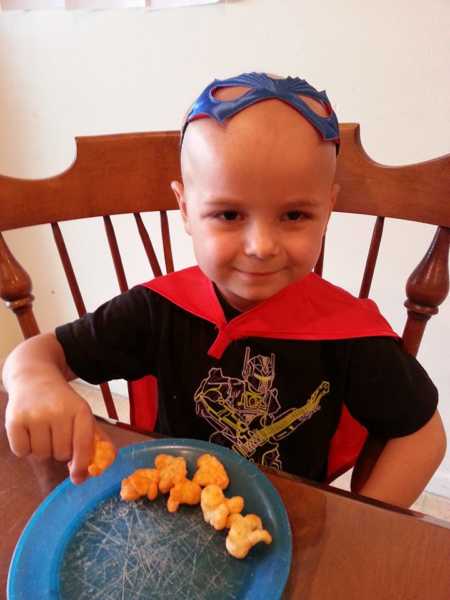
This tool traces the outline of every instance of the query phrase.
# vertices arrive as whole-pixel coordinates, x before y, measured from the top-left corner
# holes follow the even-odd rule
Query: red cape
[[[387,336],[398,337],[379,312],[375,303],[367,299],[358,299],[342,289],[311,273],[299,281],[288,286],[275,295],[227,323],[211,282],[196,266],[152,280],[144,285],[185,310],[218,326],[218,335],[208,354],[216,358],[220,358],[230,342],[245,337],[267,337],[276,339],[331,340],[373,336]]]
[[[231,341],[246,337],[266,337],[276,339],[318,340],[333,340],[380,336],[399,338],[379,312],[375,303],[368,299],[359,299],[312,273],[288,286],[272,297],[227,322],[211,282],[198,267],[193,267],[156,278],[144,285],[181,308],[217,326],[218,332],[216,339],[208,351],[209,355],[219,359]],[[330,480],[353,465],[367,437],[367,431],[353,419],[344,405],[339,425],[331,444],[328,468],[328,479]],[[134,416],[139,415],[138,404],[148,405],[148,397],[139,401],[140,394],[134,394]]]

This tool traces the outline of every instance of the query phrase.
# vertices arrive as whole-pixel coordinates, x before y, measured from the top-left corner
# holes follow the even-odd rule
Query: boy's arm
[[[61,461],[71,461],[69,466],[71,479],[75,483],[81,483],[87,476],[87,468],[92,457],[95,422],[90,408],[86,401],[74,391],[68,382],[76,377],[67,365],[62,347],[57,340],[54,334],[46,333],[31,338],[18,345],[8,357],[5,362],[2,375],[8,394],[5,423],[10,447],[17,456],[22,457],[32,454],[41,458],[51,457]]]
[[[446,448],[446,436],[439,413],[436,411],[430,420],[420,429],[413,434],[388,440],[380,452],[374,464],[370,465],[363,455],[353,471],[351,490],[365,496],[403,507],[410,507],[421,493],[444,457]]]

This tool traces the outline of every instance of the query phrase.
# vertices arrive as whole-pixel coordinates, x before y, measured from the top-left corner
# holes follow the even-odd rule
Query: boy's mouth
[[[258,278],[262,278],[272,276],[278,273],[279,271],[280,270],[262,271],[250,271],[238,269],[235,269],[237,272],[245,277]]]

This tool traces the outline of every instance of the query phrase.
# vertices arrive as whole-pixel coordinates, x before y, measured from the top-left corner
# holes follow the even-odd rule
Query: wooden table
[[[276,474],[268,473],[269,477],[279,492],[287,508],[293,532],[294,549],[291,573],[284,598],[305,600],[450,600],[450,523],[432,518],[416,512],[398,509],[373,501],[368,501],[329,487],[316,485],[282,473]],[[65,465],[47,461],[43,462],[30,458],[20,460],[13,456],[8,447],[5,429],[0,425],[0,511],[2,526],[0,549],[0,598],[6,597],[6,579],[10,561],[16,542],[32,513],[53,488],[67,476]],[[106,424],[109,434],[118,447],[145,440],[145,436]],[[0,391],[0,417],[3,424],[7,396]]]

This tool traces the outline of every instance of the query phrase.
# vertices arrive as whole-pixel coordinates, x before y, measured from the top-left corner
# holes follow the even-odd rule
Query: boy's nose
[[[276,234],[271,227],[255,224],[248,229],[245,241],[245,254],[249,256],[253,256],[260,259],[266,259],[277,254],[278,250],[278,243]]]

